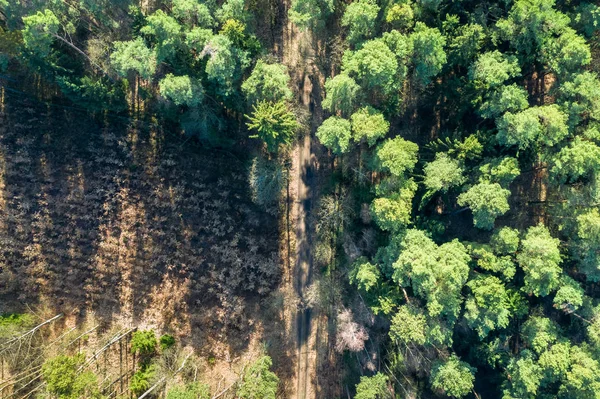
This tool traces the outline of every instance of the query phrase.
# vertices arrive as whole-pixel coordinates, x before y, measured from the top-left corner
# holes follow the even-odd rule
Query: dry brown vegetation
[[[151,125],[118,120],[98,123],[72,109],[59,106],[47,107],[36,101],[7,95],[0,121],[0,265],[0,293],[7,309],[23,304],[43,303],[59,313],[82,315],[91,310],[102,321],[150,326],[186,337],[195,348],[219,358],[235,354],[247,347],[250,336],[260,323],[260,303],[278,283],[280,277],[277,220],[252,203],[247,192],[247,169],[244,161],[225,151],[203,149],[199,145]]]

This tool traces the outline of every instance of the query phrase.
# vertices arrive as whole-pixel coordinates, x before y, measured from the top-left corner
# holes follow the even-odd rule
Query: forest
[[[455,398],[478,399],[600,399],[600,2],[587,0],[0,0],[0,399],[276,399],[417,399]]]

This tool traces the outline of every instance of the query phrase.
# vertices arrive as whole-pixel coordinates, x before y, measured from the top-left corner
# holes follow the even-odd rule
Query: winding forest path
[[[315,63],[315,52],[313,46],[313,38],[310,30],[301,31],[287,17],[290,1],[284,1],[284,15],[282,51],[283,63],[288,67],[302,113],[307,116],[302,127],[302,135],[295,150],[294,171],[290,184],[296,191],[293,213],[295,217],[295,233],[296,246],[294,270],[292,272],[293,286],[302,303],[304,294],[311,283],[313,270],[312,241],[312,225],[310,218],[314,197],[316,163],[314,152],[314,133],[321,120],[320,104],[321,74]],[[295,323],[295,333],[297,356],[295,388],[291,397],[298,399],[316,398],[316,329],[311,327],[313,316],[311,309],[301,306],[296,312]]]

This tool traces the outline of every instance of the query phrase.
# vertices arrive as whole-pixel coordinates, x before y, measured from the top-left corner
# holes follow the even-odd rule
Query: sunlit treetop
[[[244,82],[241,87],[247,99],[250,104],[260,101],[267,101],[276,102],[282,100],[290,100],[292,96],[292,92],[289,86],[289,75],[285,66],[280,64],[268,64],[260,59],[256,64],[250,76]]]
[[[136,40],[124,42],[114,42],[114,51],[110,54],[111,64],[120,76],[127,77],[130,72],[135,72],[145,79],[150,79],[155,72],[156,68],[156,60],[155,53],[145,45],[143,39],[138,37]]]
[[[352,43],[357,43],[365,39],[372,37],[375,31],[377,17],[380,8],[375,0],[356,0],[349,4],[346,8],[341,21],[341,25],[348,28],[348,35],[347,39]]]
[[[517,59],[513,56],[503,54],[497,50],[485,53],[479,56],[477,60],[470,69],[469,74],[470,79],[472,80],[476,87],[483,89],[488,89],[497,87],[501,85],[506,81],[520,75],[520,67]]]
[[[335,76],[335,77],[327,79],[325,86],[326,96],[322,103],[323,107],[333,113],[340,113],[344,116],[349,116],[359,103],[360,95],[360,87],[353,78],[344,73]]]

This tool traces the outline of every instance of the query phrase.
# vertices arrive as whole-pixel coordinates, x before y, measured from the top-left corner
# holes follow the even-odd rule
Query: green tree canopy
[[[180,20],[189,26],[198,26],[202,28],[210,28],[215,24],[209,8],[207,5],[202,3],[197,0],[172,0],[172,12],[174,17]]]
[[[520,67],[517,58],[513,56],[503,54],[497,50],[481,54],[469,70],[469,77],[477,88],[486,90],[499,87],[506,81],[520,75]]]
[[[442,392],[446,395],[451,397],[458,398],[464,397],[470,393],[474,386],[474,382],[475,378],[474,374],[476,370],[467,363],[460,360],[457,356],[453,354],[446,361],[437,363],[432,369],[430,380],[433,388]]]
[[[372,203],[370,209],[374,220],[381,229],[385,231],[398,232],[410,224],[412,211],[412,202],[417,186],[412,180],[408,180],[402,184],[402,188],[397,192],[388,197],[380,198],[376,198]]]
[[[214,35],[208,42],[201,53],[208,57],[205,70],[209,81],[216,85],[218,94],[224,97],[229,97],[235,93],[235,87],[238,81],[241,77],[241,71],[246,62],[246,58],[247,54],[235,48],[228,37],[221,35]]]
[[[559,240],[551,236],[549,231],[544,225],[537,225],[529,228],[523,241],[521,250],[517,257],[519,264],[525,272],[525,289],[529,292],[537,296],[545,296],[558,287],[559,283],[559,279],[562,272],[560,267],[561,259],[559,248]]]
[[[156,353],[157,344],[157,340],[155,334],[153,330],[139,330],[132,333],[131,344],[131,352],[136,353],[143,357],[147,357],[152,356]]]
[[[246,369],[238,388],[237,393],[238,397],[245,399],[275,399],[279,382],[279,379],[270,369],[272,365],[272,361],[269,356],[263,355]]]
[[[177,385],[170,389],[166,395],[166,399],[211,399],[210,387],[206,384],[196,382],[190,384],[184,385]]]
[[[293,0],[289,12],[289,16],[290,20],[302,29],[322,25],[329,14],[330,15],[334,10],[334,0]]]
[[[326,96],[322,103],[323,107],[333,113],[340,113],[344,116],[350,115],[359,103],[360,91],[360,87],[353,78],[344,73],[342,73],[326,80],[325,86]]]
[[[272,152],[276,152],[280,145],[285,145],[291,143],[298,125],[294,114],[288,110],[287,106],[283,100],[276,103],[265,101],[260,101],[257,105],[253,105],[253,112],[247,117],[249,121],[247,124],[248,128],[257,132],[256,136],[249,136],[261,138],[267,146],[268,151]]]
[[[159,83],[160,92],[162,96],[170,100],[177,105],[197,106],[203,101],[203,89],[199,80],[185,76],[175,76],[172,74],[167,74]]]
[[[392,139],[388,139],[377,147],[376,153],[377,169],[381,171],[388,171],[394,176],[402,176],[406,173],[412,171],[417,162],[418,149],[418,145],[412,142],[406,140],[400,137],[397,137]]]
[[[599,175],[600,169],[600,147],[594,143],[583,139],[577,136],[569,145],[561,149],[559,153],[551,159],[552,165],[550,171],[552,176],[560,183],[572,183],[582,178],[591,178]]]
[[[370,106],[366,106],[355,112],[351,117],[352,131],[354,140],[358,142],[364,140],[368,143],[369,146],[373,146],[377,140],[383,137],[388,133],[390,126],[389,122],[385,118],[382,113]]]
[[[413,56],[413,61],[415,69],[415,77],[418,82],[426,86],[433,77],[440,73],[447,60],[446,54],[444,50],[446,43],[446,39],[437,28],[430,28],[421,22],[417,22],[414,31],[410,36],[412,43],[412,47],[414,51]]]
[[[256,64],[250,76],[244,82],[241,87],[244,94],[249,103],[252,104],[263,101],[277,102],[283,100],[289,101],[292,96],[292,92],[289,86],[289,76],[286,66],[279,64],[268,64],[260,59]]]
[[[518,161],[515,157],[504,157],[502,158],[495,158],[484,164],[479,167],[479,170],[481,174],[480,181],[491,183],[497,183],[507,189],[514,179],[521,174]]]
[[[465,312],[464,316],[470,328],[474,329],[481,338],[485,338],[491,331],[504,328],[508,326],[510,315],[508,299],[506,289],[501,280],[494,276],[483,276],[483,275],[471,280],[466,285],[471,289],[471,294],[467,299],[465,303]]]
[[[378,13],[380,9],[375,0],[355,0],[347,6],[341,21],[341,25],[349,28],[348,35],[348,40],[352,43],[357,43],[362,40],[370,38],[373,34],[375,30]]]
[[[482,117],[493,119],[498,117],[506,112],[517,113],[524,110],[529,106],[528,99],[528,94],[526,90],[515,84],[505,85],[491,91],[479,108],[479,112]]]
[[[454,187],[462,185],[466,180],[463,174],[463,169],[459,161],[450,157],[447,153],[437,153],[435,156],[435,160],[426,164],[424,168],[424,173],[425,175],[423,183],[429,192],[445,192]]]
[[[508,112],[497,121],[498,131],[497,138],[500,144],[509,146],[516,145],[521,149],[525,149],[537,144],[539,145],[554,146],[565,138],[569,133],[567,122],[567,115],[563,113],[556,104],[529,108],[515,114]]]
[[[142,38],[138,38],[129,42],[114,42],[114,50],[110,56],[111,62],[117,73],[126,78],[129,72],[135,72],[145,79],[150,79],[156,70],[156,57],[153,51],[147,47]]]
[[[492,237],[490,242],[495,252],[502,255],[507,254],[513,254],[517,252],[519,246],[520,240],[520,235],[519,230],[508,227],[502,227],[494,233]]]
[[[446,316],[450,320],[454,320],[458,316],[462,302],[461,290],[468,278],[470,257],[464,245],[456,240],[438,246],[421,230],[412,229],[407,231],[401,243],[401,248],[399,257],[392,265],[394,269],[393,279],[402,286],[411,286],[415,294],[426,300],[429,316],[436,317],[440,315]]]
[[[48,390],[51,394],[60,399],[75,399],[82,398],[99,399],[101,396],[99,390],[97,379],[93,372],[89,371],[80,372],[79,368],[85,360],[83,356],[72,356],[60,355],[46,360],[42,366],[42,374]]]
[[[317,130],[316,135],[322,144],[329,149],[335,154],[339,155],[348,152],[350,147],[351,131],[351,123],[347,120],[336,116],[332,116],[325,120]]]
[[[388,377],[384,374],[380,372],[370,377],[362,376],[356,387],[356,392],[355,399],[391,399],[392,396],[388,388]]]
[[[401,305],[395,315],[392,317],[389,335],[393,340],[407,345],[412,344],[421,345],[425,344],[427,338],[426,335],[427,323],[425,315],[421,311],[414,307],[409,305]]]
[[[50,54],[51,46],[55,39],[60,27],[60,22],[54,13],[50,9],[45,9],[44,12],[39,11],[33,15],[23,17],[23,21],[24,27],[22,31],[24,45],[26,49],[30,51],[35,55],[41,58],[46,57]]]
[[[157,60],[159,63],[167,59],[172,58],[180,45],[182,37],[181,33],[182,29],[181,25],[172,17],[168,15],[163,11],[159,9],[154,13],[146,18],[146,25],[141,28],[140,32],[153,37],[156,42],[156,52]]]
[[[370,89],[374,89],[378,88],[384,90],[394,85],[394,78],[398,69],[398,63],[395,55],[385,43],[382,39],[376,39],[365,42],[361,48],[354,52],[347,51],[344,55],[342,69],[352,76],[356,76],[357,80],[363,88]]]
[[[461,206],[468,206],[473,213],[473,220],[476,227],[487,230],[491,230],[494,226],[495,219],[504,214],[510,209],[508,202],[510,191],[503,188],[497,183],[491,183],[483,182],[472,187],[466,192],[459,195],[457,203]]]

